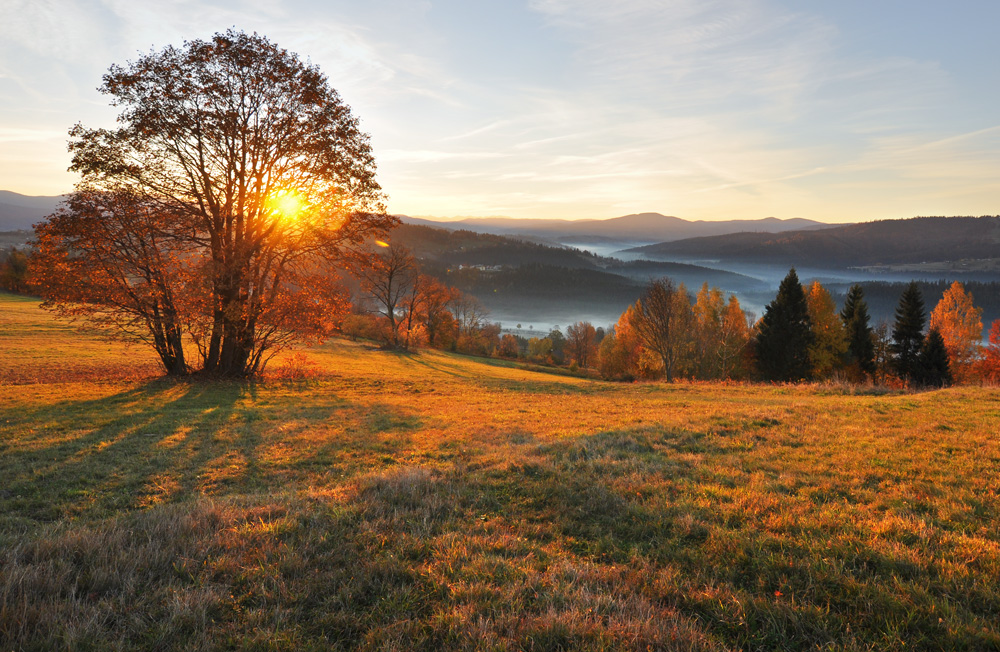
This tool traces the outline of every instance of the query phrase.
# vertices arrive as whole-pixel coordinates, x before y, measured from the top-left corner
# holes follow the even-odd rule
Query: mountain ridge
[[[819,230],[790,231],[776,234],[746,232],[665,242],[633,248],[628,251],[655,259],[675,259],[694,260],[717,259],[747,263],[761,263],[845,267],[972,259],[1000,258],[1000,216],[965,217],[943,217],[937,216],[875,221],[835,226]]]
[[[720,221],[690,220],[654,212],[645,212],[604,219],[591,219],[571,220],[514,218],[504,217],[468,218],[451,221],[439,221],[428,218],[417,218],[404,215],[399,216],[404,222],[453,230],[462,229],[498,235],[522,235],[554,239],[593,239],[597,241],[609,238],[620,241],[660,242],[740,232],[779,232],[828,228],[833,225],[803,218],[782,219],[773,217],[747,220],[724,220]]]
[[[33,224],[38,222],[55,211],[59,204],[64,200],[65,196],[29,196],[5,190],[0,190],[0,231],[30,230]]]

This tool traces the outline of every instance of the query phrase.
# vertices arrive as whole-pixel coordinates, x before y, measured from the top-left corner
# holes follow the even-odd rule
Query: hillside
[[[748,276],[689,264],[646,261],[623,262],[570,248],[549,246],[511,236],[478,233],[466,230],[448,230],[404,223],[392,231],[391,240],[409,248],[419,260],[425,273],[478,298],[496,317],[506,321],[568,324],[587,319],[598,325],[613,323],[624,310],[639,297],[643,288],[652,277],[668,276],[695,291],[705,282],[731,292],[764,289],[764,284]]]
[[[0,189],[0,232],[7,231],[30,230],[34,224],[53,212],[63,200],[63,196],[28,196]]]
[[[828,227],[828,225],[811,220],[796,218],[783,220],[773,217],[756,220],[690,221],[657,213],[642,213],[606,219],[560,220],[551,219],[545,220],[502,218],[469,218],[453,221],[436,221],[431,219],[403,217],[404,221],[414,224],[505,235],[529,235],[565,242],[655,242],[747,231],[777,233],[786,231]]]
[[[421,225],[414,225],[403,223],[396,227],[391,234],[391,241],[404,245],[422,260],[444,266],[473,265],[488,266],[517,266],[525,264],[545,264],[569,268],[598,269],[602,264],[602,258],[575,249],[542,244],[521,238],[479,233],[467,230],[451,230]]]
[[[818,230],[789,232],[776,235],[761,233],[741,233],[668,242],[631,249],[653,259],[712,260],[835,268],[972,259],[1000,258],[1000,216],[982,217],[923,217],[899,220],[887,220],[839,226]]]
[[[95,339],[38,311],[37,302],[0,295],[0,603],[0,649],[66,649],[473,650],[488,642],[495,650],[984,650],[1000,648],[1000,464],[1000,392],[970,387],[918,394],[846,395],[836,387],[691,384],[617,384],[546,374],[439,352],[392,354],[337,340],[275,363],[273,379],[256,383],[169,382],[155,378],[147,352]]]

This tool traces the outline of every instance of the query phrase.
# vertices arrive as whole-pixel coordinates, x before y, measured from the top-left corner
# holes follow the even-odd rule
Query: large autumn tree
[[[72,169],[82,176],[76,195],[62,212],[39,228],[39,289],[55,307],[76,306],[77,314],[98,316],[111,328],[143,328],[144,319],[128,301],[132,286],[143,287],[140,299],[148,304],[151,292],[159,302],[168,289],[180,328],[196,342],[204,372],[227,377],[257,374],[273,350],[297,337],[325,333],[347,304],[327,286],[335,269],[344,267],[365,240],[393,225],[393,219],[385,214],[368,137],[321,71],[259,35],[232,30],[145,55],[123,66],[111,66],[100,89],[120,111],[116,129],[91,129],[78,125],[71,130]],[[154,267],[148,280],[134,270],[96,257],[112,254],[116,230],[141,240],[133,244]],[[83,222],[111,222],[93,231],[109,241],[91,248]],[[192,365],[175,360],[167,372],[178,373]],[[78,288],[67,269],[88,279]],[[124,224],[138,218],[142,228],[131,232]],[[107,320],[109,312],[125,310],[123,318]],[[112,273],[120,274],[111,284],[100,283]]]

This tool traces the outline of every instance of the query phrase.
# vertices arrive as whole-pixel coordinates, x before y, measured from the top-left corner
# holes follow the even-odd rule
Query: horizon
[[[602,217],[518,217],[507,215],[423,215],[389,211],[387,212],[395,217],[437,222],[445,224],[473,220],[550,221],[573,222],[596,221],[606,221],[644,215],[657,215],[661,217],[681,220],[689,223],[708,222],[755,222],[774,220],[781,222],[804,221],[835,226],[840,226],[888,220],[906,220],[936,217],[950,218],[985,217],[994,217],[1000,214],[958,215],[914,215],[883,218],[860,219],[852,221],[829,221],[801,216],[781,217],[770,215],[762,217],[722,217],[718,219],[708,219],[697,217],[684,217],[672,214],[666,214],[656,211],[639,211],[632,213]],[[66,196],[70,193],[48,195],[30,195],[7,189],[0,188],[0,193],[5,192],[34,200],[53,199]]]
[[[804,8],[790,0],[722,0],[709,6],[685,0],[666,5],[632,0],[612,7],[588,0],[545,0],[474,7],[453,0],[419,4],[390,0],[367,3],[300,1],[294,6],[225,1],[207,7],[165,3],[140,10],[111,2],[88,8],[52,0],[0,9],[0,143],[0,176],[10,191],[29,196],[54,196],[72,187],[76,177],[68,172],[67,131],[77,121],[89,127],[113,127],[116,112],[95,89],[109,66],[232,27],[258,33],[320,67],[370,135],[389,212],[452,221],[463,217],[580,220],[654,212],[691,221],[806,219],[832,224],[933,215],[990,215],[998,213],[995,179],[1000,175],[1000,124],[993,109],[1000,101],[1000,73],[992,65],[992,26],[1000,20],[1000,5],[980,0],[956,6],[917,6],[897,0],[877,4],[850,2]]]

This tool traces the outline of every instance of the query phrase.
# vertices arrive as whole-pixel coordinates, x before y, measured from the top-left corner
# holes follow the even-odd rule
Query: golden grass
[[[338,340],[309,352],[303,379],[250,384],[177,382],[117,373],[122,347],[83,337],[39,313],[33,303],[0,295],[0,343],[0,406],[0,649],[494,649],[498,650],[739,649],[997,649],[1000,645],[1000,527],[997,494],[1000,483],[1000,390],[959,388],[917,394],[853,395],[836,387],[721,384],[617,384],[543,373],[436,352],[393,354]],[[133,348],[128,361],[147,355]]]

